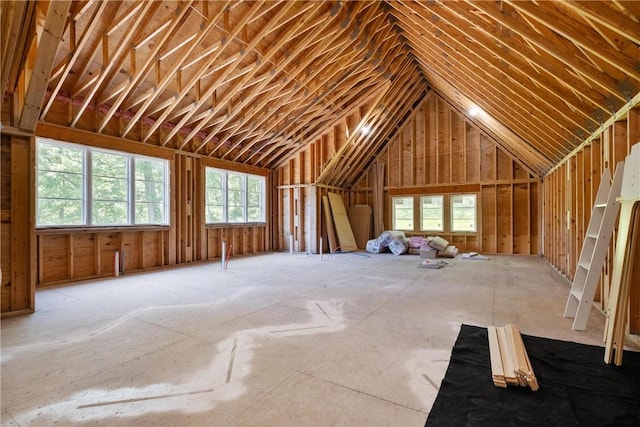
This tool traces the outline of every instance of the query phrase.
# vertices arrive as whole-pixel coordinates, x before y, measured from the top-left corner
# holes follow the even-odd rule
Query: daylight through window
[[[451,232],[476,232],[477,228],[476,211],[476,194],[468,194],[464,195],[451,195]]]
[[[393,230],[413,230],[413,215],[414,209],[413,205],[414,199],[413,197],[393,197],[392,201],[393,205]]]
[[[207,167],[205,173],[206,190],[205,213],[207,223],[252,223],[265,221],[265,177],[229,171]]]
[[[440,195],[436,195],[432,196],[421,196],[421,231],[444,231],[444,196]]]
[[[119,152],[98,149],[41,138],[37,138],[37,205],[36,222],[38,227],[89,226],[168,225],[168,162],[163,159],[156,159]]]

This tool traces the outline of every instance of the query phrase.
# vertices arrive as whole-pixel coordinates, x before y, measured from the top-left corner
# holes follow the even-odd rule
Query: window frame
[[[266,177],[262,175],[253,174],[213,167],[205,166],[204,171],[205,198],[204,211],[205,224],[208,226],[233,225],[260,224],[266,224],[266,202],[267,198],[266,189]],[[209,217],[209,206],[220,206],[211,204],[209,200],[209,189],[219,187],[209,187],[207,180],[208,170],[210,170],[221,173],[222,197],[222,221],[212,221]],[[260,183],[260,191],[259,206],[249,205],[249,195],[257,192],[249,192],[249,183],[250,179],[258,179]],[[229,183],[230,177],[241,177],[241,189],[237,190],[236,189],[230,190]],[[230,191],[240,191],[241,195],[239,205],[230,205]],[[239,207],[242,211],[242,220],[230,220],[230,209]],[[258,207],[260,211],[260,220],[249,220],[249,209]]]
[[[419,197],[420,207],[420,213],[419,230],[422,232],[439,232],[441,233],[445,231],[445,227],[446,223],[445,218],[446,218],[445,211],[445,198],[444,194],[426,194]],[[439,229],[433,228],[427,228],[423,227],[425,219],[424,214],[424,205],[423,201],[428,198],[440,198],[441,202],[440,210],[441,216],[440,215],[441,226]]]
[[[392,196],[391,200],[392,216],[392,230],[413,231],[415,228],[415,196]],[[411,200],[411,220],[412,228],[405,228],[397,227],[396,221],[398,220],[396,217],[396,200],[400,199]],[[406,221],[406,218],[401,220]]]
[[[36,229],[85,228],[97,228],[166,226],[170,225],[170,174],[169,161],[166,159],[95,147],[44,137],[36,137],[35,176],[35,213]],[[40,168],[40,155],[38,149],[41,145],[45,145],[81,151],[82,173],[82,195],[80,200],[82,205],[80,222],[75,224],[51,223],[42,223],[40,211],[41,201],[48,198],[40,196],[40,173],[45,170]],[[126,222],[102,223],[95,223],[93,208],[94,208],[93,185],[95,176],[93,172],[93,160],[96,153],[121,156],[126,159],[126,176],[125,180],[126,194]],[[159,203],[161,205],[162,217],[161,221],[155,222],[136,222],[136,186],[137,180],[135,175],[136,165],[138,160],[154,162],[160,164],[162,169],[162,189],[161,193],[162,199]],[[124,201],[118,200],[119,204]]]
[[[458,193],[449,195],[450,211],[449,219],[450,219],[449,225],[449,229],[451,233],[465,233],[469,234],[474,233],[478,233],[478,197],[476,193]],[[454,229],[454,202],[456,197],[473,197],[473,204],[474,216],[473,221],[474,225],[473,229],[467,229],[463,230],[459,229]]]
[[[437,234],[460,235],[480,235],[480,228],[481,214],[479,205],[480,201],[480,194],[476,192],[452,193],[430,191],[421,194],[403,195],[394,195],[390,197],[390,209],[391,225],[394,229],[416,234]],[[475,230],[453,230],[453,198],[457,196],[474,196],[475,200]],[[422,229],[423,217],[422,201],[424,197],[439,197],[443,197],[442,210],[443,217],[442,222],[442,230]],[[395,200],[399,198],[412,198],[413,214],[413,223],[414,227],[412,229],[398,228],[396,226]],[[418,203],[418,208],[416,211],[416,203]]]

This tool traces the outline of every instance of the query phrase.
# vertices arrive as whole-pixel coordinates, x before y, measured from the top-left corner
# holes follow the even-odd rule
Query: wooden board
[[[357,250],[357,245],[346,211],[343,201],[339,194],[335,193],[329,193],[328,195],[331,211],[335,226],[335,230],[340,249],[344,251],[351,250]]]
[[[337,249],[338,245],[333,221],[333,217],[329,200],[327,196],[322,196],[323,208],[323,212],[326,226],[330,252],[333,253]]]
[[[358,249],[366,249],[366,243],[371,237],[371,218],[372,210],[370,206],[366,205],[357,205],[349,207],[348,216],[357,245]]]

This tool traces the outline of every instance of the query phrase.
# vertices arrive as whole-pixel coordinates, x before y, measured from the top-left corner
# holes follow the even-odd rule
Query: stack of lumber
[[[608,364],[614,362],[618,367],[622,364],[625,336],[628,327],[631,289],[636,288],[638,283],[637,272],[634,268],[637,262],[636,248],[640,245],[640,172],[640,142],[631,147],[631,153],[625,158],[623,175],[619,201],[620,209],[613,265],[612,278],[608,301],[608,307],[605,328],[605,350],[604,361]]]
[[[519,329],[514,324],[508,324],[503,327],[490,326],[487,328],[493,381],[496,386],[505,388],[509,385],[526,387],[530,387],[532,391],[537,391],[539,387],[528,357]]]

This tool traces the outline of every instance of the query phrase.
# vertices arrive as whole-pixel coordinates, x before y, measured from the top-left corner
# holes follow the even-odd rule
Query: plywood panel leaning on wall
[[[335,227],[339,247],[343,252],[357,250],[357,245],[341,196],[335,193],[329,193],[328,196]]]

